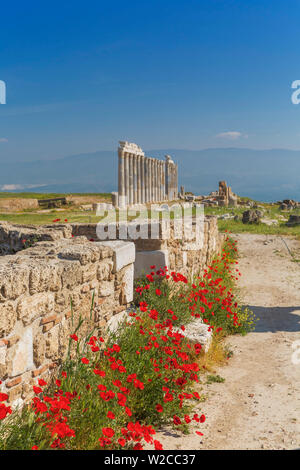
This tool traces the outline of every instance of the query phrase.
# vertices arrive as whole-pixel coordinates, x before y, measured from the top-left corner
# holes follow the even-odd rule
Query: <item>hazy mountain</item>
[[[217,148],[196,151],[172,149],[149,150],[144,153],[150,156],[164,158],[164,154],[170,154],[179,165],[179,185],[183,184],[185,188],[198,194],[206,194],[216,189],[219,180],[226,180],[233,190],[240,195],[262,200],[275,200],[285,198],[291,198],[300,200],[300,151],[295,151],[283,149],[259,150],[232,148]],[[45,192],[109,192],[117,189],[117,151],[99,151],[94,153],[76,155],[50,161],[14,162],[2,163],[0,173],[0,189],[9,187],[17,191],[23,190]]]

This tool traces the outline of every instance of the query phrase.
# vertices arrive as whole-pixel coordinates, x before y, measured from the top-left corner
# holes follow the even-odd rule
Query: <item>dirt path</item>
[[[188,435],[183,435],[171,430],[164,430],[158,435],[166,449],[291,449],[300,448],[300,351],[293,364],[292,355],[296,350],[292,346],[295,341],[299,341],[297,349],[300,350],[300,262],[292,262],[292,258],[280,237],[249,234],[240,234],[236,236],[241,256],[239,262],[242,275],[240,282],[241,295],[245,305],[249,305],[260,319],[255,331],[245,337],[237,336],[230,337],[227,342],[234,354],[228,365],[218,369],[217,373],[225,378],[225,382],[205,385],[202,393],[208,393],[208,399],[200,405],[207,418],[205,423],[196,428],[205,435],[200,439],[194,432]],[[296,259],[300,259],[300,244],[293,240],[285,238],[286,243]]]

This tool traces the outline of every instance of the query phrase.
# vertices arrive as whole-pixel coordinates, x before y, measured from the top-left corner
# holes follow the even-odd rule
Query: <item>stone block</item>
[[[121,304],[127,304],[133,301],[134,281],[134,266],[135,265],[131,264],[130,265],[124,268],[124,272],[122,281],[121,294]]]
[[[169,267],[169,252],[166,250],[157,250],[155,251],[140,251],[136,253],[136,260],[134,264],[134,278],[141,277],[149,273],[154,270],[149,267],[153,265],[156,267],[155,270],[162,268],[165,266]]]
[[[25,326],[33,321],[40,316],[44,316],[49,313],[54,311],[54,294],[50,293],[39,293],[33,295],[29,297],[25,297],[20,300],[17,307],[18,319],[22,321]]]
[[[135,244],[132,242],[117,240],[115,241],[105,241],[101,242],[101,245],[111,248],[113,251],[114,268],[114,272],[118,272],[120,270],[125,266],[130,265],[128,264],[134,263],[135,259]]]
[[[0,265],[0,302],[4,302],[7,300],[13,300],[15,299],[27,291],[28,291],[29,279],[29,270],[28,266],[15,264],[11,265],[7,264]]]
[[[17,318],[17,314],[15,304],[12,302],[7,302],[3,303],[0,303],[0,338],[4,338],[3,337],[8,335],[13,329],[15,325]]]
[[[16,345],[12,354],[11,353],[12,359],[11,358],[10,376],[13,377],[17,376],[28,370],[32,369],[34,365],[33,362],[33,333],[32,328],[28,328],[24,330],[20,339]]]

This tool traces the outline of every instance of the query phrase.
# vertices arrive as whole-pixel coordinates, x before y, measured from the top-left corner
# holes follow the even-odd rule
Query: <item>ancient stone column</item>
[[[147,174],[147,202],[150,202],[151,200],[151,186],[152,182],[151,173],[151,163],[150,158],[147,158],[146,162]]]
[[[133,156],[133,204],[137,204],[137,156],[135,153]]]
[[[129,156],[129,199],[128,204],[131,205],[133,204],[133,154],[130,153]]]
[[[173,164],[172,167],[172,200],[176,199],[175,198],[175,164]]]
[[[141,160],[141,156],[139,155],[137,155],[137,171],[136,175],[137,181],[137,204],[140,204],[141,202],[141,163],[140,165]]]
[[[124,176],[125,182],[125,200],[126,206],[128,205],[129,201],[129,155],[126,151],[125,153],[124,159],[125,167],[125,172]]]
[[[156,183],[155,174],[155,159],[152,159],[152,201],[155,202],[155,187]]]
[[[161,198],[161,162],[159,159],[158,164],[158,201],[159,201],[163,200]]]
[[[146,156],[144,159],[144,203],[147,203],[148,201],[148,166],[148,162],[147,164],[148,159]]]
[[[141,203],[143,204],[145,201],[145,157],[141,155],[140,160],[140,189]]]
[[[157,183],[158,185],[157,176],[157,161],[158,160],[154,159],[154,202],[157,202],[158,198],[157,200]]]
[[[162,160],[161,164],[162,172],[161,178],[162,192],[162,201],[165,201],[165,164]]]
[[[159,159],[158,164],[158,201],[160,202],[162,200],[161,193],[161,162]]]

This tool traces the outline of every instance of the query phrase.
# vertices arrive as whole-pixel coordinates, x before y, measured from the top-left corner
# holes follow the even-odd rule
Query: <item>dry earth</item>
[[[240,250],[240,269],[242,274],[240,282],[241,297],[245,305],[249,305],[260,319],[255,330],[246,336],[233,336],[226,340],[234,354],[227,365],[219,368],[216,373],[225,378],[225,382],[202,386],[202,395],[207,395],[207,400],[201,404],[201,409],[207,418],[205,423],[193,429],[188,436],[169,429],[162,430],[157,434],[165,449],[300,449],[300,262],[293,261],[284,241],[296,259],[300,259],[300,244],[295,240],[273,236],[249,234],[240,234],[235,236]],[[200,430],[205,435],[201,438],[195,434],[195,430]],[[294,341],[299,341],[295,349]]]

